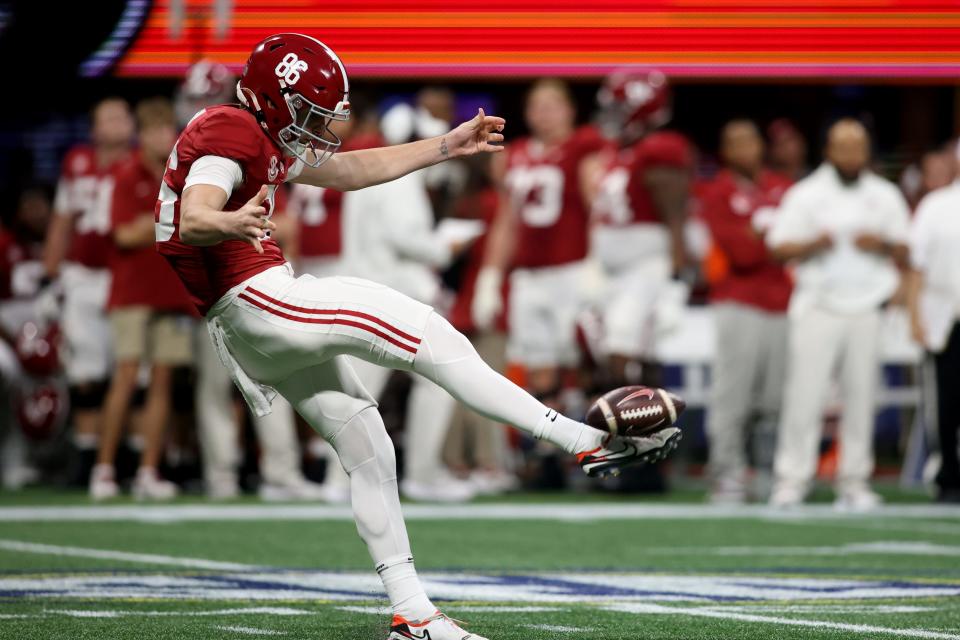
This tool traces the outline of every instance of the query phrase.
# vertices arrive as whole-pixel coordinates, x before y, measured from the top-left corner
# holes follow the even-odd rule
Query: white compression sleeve
[[[470,342],[440,315],[433,313],[429,318],[420,347],[413,364],[413,371],[433,381],[473,410],[491,419],[508,424],[555,444],[571,454],[599,447],[606,434],[581,423],[570,419],[547,407],[522,389],[494,370],[482,360]]]

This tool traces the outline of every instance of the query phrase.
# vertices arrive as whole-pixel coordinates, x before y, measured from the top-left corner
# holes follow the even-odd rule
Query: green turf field
[[[492,640],[695,638],[960,638],[960,509],[935,508],[918,497],[893,493],[890,505],[872,515],[836,514],[827,503],[785,513],[758,507],[731,509],[705,507],[682,493],[679,501],[524,495],[461,507],[405,505],[415,555],[430,594],[451,615]],[[78,495],[32,492],[0,495],[0,639],[189,639],[258,638],[384,640],[388,617],[377,579],[346,508],[308,505],[263,505],[249,500],[217,505],[186,499],[172,505],[140,507],[125,500],[94,507]]]

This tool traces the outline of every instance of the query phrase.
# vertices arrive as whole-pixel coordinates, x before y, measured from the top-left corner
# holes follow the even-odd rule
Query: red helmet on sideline
[[[43,441],[50,440],[63,425],[67,409],[68,401],[64,389],[54,383],[48,381],[33,385],[29,385],[17,394],[16,411],[18,422],[25,436],[29,439],[35,441]]]
[[[625,69],[611,73],[605,80],[598,92],[597,101],[601,109],[601,126],[608,138],[632,140],[639,138],[648,132],[666,124],[671,118],[671,95],[666,76],[658,70],[643,70]]]
[[[21,328],[16,340],[15,347],[18,358],[24,371],[33,376],[41,377],[53,375],[60,369],[59,345],[61,336],[59,326],[54,323],[44,328],[33,322],[27,322]]]
[[[232,72],[222,63],[204,59],[197,62],[190,67],[182,83],[177,90],[175,100],[175,107],[176,115],[179,126],[184,127],[195,114],[209,106],[231,102],[234,98],[236,90],[235,86],[236,80]]]
[[[286,33],[271,36],[259,43],[249,57],[237,87],[237,95],[243,105],[253,113],[268,136],[282,149],[310,166],[316,167],[324,162],[339,148],[341,141],[328,127],[330,120],[347,120],[349,116],[349,85],[346,72],[338,56],[328,47],[314,38],[300,34]]]

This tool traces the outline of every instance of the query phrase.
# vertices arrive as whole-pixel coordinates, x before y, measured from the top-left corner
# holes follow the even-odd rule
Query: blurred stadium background
[[[435,598],[490,638],[763,638],[880,637],[960,638],[960,477],[941,464],[941,440],[956,446],[960,361],[960,271],[951,276],[950,246],[960,255],[958,227],[875,229],[901,283],[875,307],[877,348],[865,356],[880,374],[866,385],[871,431],[855,445],[877,461],[867,484],[843,478],[842,416],[856,382],[830,376],[821,418],[804,426],[817,437],[814,487],[773,501],[773,460],[784,441],[781,409],[790,365],[786,308],[764,308],[783,333],[753,335],[755,324],[730,333],[730,304],[761,307],[749,269],[778,268],[763,223],[748,223],[732,243],[716,206],[750,219],[781,200],[758,204],[743,185],[722,191],[755,136],[764,167],[789,185],[817,171],[837,121],[857,120],[872,142],[868,168],[894,186],[911,217],[931,191],[947,195],[956,177],[960,107],[960,14],[956,3],[914,0],[555,2],[346,2],[238,0],[102,0],[94,13],[85,3],[0,2],[0,55],[8,81],[0,132],[0,446],[0,638],[105,637],[227,638],[267,636],[345,638],[383,637],[382,597],[344,501],[343,475],[330,449],[286,409],[272,420],[254,421],[212,356],[199,320],[175,305],[124,316],[157,283],[126,256],[141,211],[122,210],[110,165],[147,140],[134,134],[185,122],[201,107],[233,99],[233,86],[252,45],[272,33],[294,31],[316,36],[340,54],[350,75],[356,124],[347,143],[398,142],[440,134],[482,108],[508,119],[506,144],[568,127],[562,105],[570,104],[578,135],[604,123],[597,93],[609,75],[626,69],[649,82],[653,69],[670,83],[669,122],[645,122],[644,138],[656,127],[683,135],[689,159],[666,164],[685,173],[682,265],[675,257],[636,324],[658,326],[623,363],[604,335],[604,307],[619,282],[597,266],[576,304],[577,325],[547,341],[576,345],[575,360],[556,370],[535,358],[525,363],[506,310],[490,327],[477,327],[475,303],[497,211],[498,170],[483,163],[453,163],[425,171],[412,197],[370,213],[384,231],[371,240],[352,218],[372,207],[307,189],[284,194],[277,237],[299,270],[373,276],[441,308],[491,362],[559,408],[580,417],[597,392],[621,381],[662,386],[686,398],[683,444],[669,461],[612,478],[590,481],[569,458],[498,425],[486,424],[406,376],[367,374],[397,448],[413,548]],[[732,421],[740,453],[718,453],[711,443],[732,440],[710,416],[728,397],[713,395],[720,358],[729,373],[752,368],[758,389]],[[70,275],[79,236],[101,236],[85,267],[131,284],[121,294]],[[946,339],[930,341],[924,283],[947,282]],[[107,357],[161,320],[167,322],[150,357]],[[382,273],[365,250],[377,241],[417,269]],[[115,451],[102,445],[103,404],[113,396],[121,434]],[[595,230],[602,189],[583,188],[595,220],[573,228],[581,240]],[[782,356],[745,354],[754,341],[781,347]],[[762,267],[742,265],[742,253],[760,246]],[[849,335],[868,331],[865,317],[850,324]],[[100,348],[76,335],[103,334]],[[897,244],[916,254],[894,261]],[[527,107],[539,90],[541,111]]]

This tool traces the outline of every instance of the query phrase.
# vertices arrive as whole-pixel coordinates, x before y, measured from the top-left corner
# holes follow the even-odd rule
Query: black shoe
[[[940,504],[960,504],[960,488],[939,488],[935,501]]]

